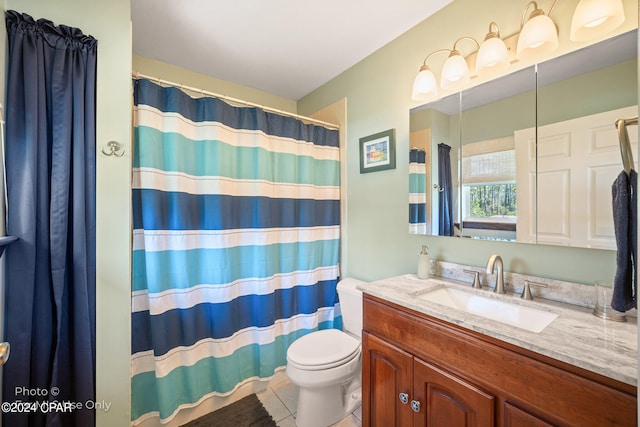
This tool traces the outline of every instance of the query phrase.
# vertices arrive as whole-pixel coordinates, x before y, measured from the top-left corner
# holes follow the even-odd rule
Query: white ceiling
[[[290,0],[132,0],[133,50],[135,54],[186,68],[190,70],[295,100],[299,99],[330,80],[425,19],[454,0],[326,0],[320,1]]]

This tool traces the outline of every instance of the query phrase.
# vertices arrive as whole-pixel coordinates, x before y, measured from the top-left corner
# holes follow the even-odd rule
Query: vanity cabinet
[[[364,416],[365,424],[372,427],[403,426],[484,426],[493,425],[494,413],[493,397],[461,379],[452,375],[436,366],[424,361],[373,335],[365,332],[363,336],[363,346],[364,352],[363,369],[370,374],[363,376],[364,390],[368,390],[369,410],[364,412],[370,417]]]
[[[508,426],[514,427],[549,426],[637,426],[636,388],[632,386],[553,359],[383,300],[365,293],[364,300],[363,354],[363,426],[405,427]]]

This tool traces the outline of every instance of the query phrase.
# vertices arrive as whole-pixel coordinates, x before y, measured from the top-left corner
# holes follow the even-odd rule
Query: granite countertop
[[[523,301],[515,294],[497,295],[490,289],[477,290],[458,281],[436,277],[423,280],[412,274],[405,275],[358,285],[358,289],[366,293],[408,308],[561,361],[617,380],[637,387],[637,328],[636,319],[632,318],[627,322],[616,322],[599,318],[593,315],[590,309],[565,303],[538,298],[533,301]],[[499,299],[555,313],[559,316],[541,332],[536,333],[417,298],[416,295],[428,290],[441,287],[446,285],[487,297]]]

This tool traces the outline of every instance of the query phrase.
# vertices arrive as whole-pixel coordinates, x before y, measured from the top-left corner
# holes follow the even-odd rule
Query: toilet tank
[[[342,317],[344,331],[348,332],[358,337],[361,337],[363,321],[363,313],[362,292],[356,288],[356,285],[366,283],[359,280],[350,278],[346,278],[339,281],[337,285],[337,290],[340,302]]]

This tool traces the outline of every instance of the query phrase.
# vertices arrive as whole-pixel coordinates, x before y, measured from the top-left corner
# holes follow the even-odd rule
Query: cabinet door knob
[[[409,395],[406,393],[400,393],[399,396],[399,400],[402,402],[400,403],[407,404],[409,401]]]
[[[413,400],[411,402],[411,408],[415,413],[420,412],[420,408],[421,406],[419,401]]]

